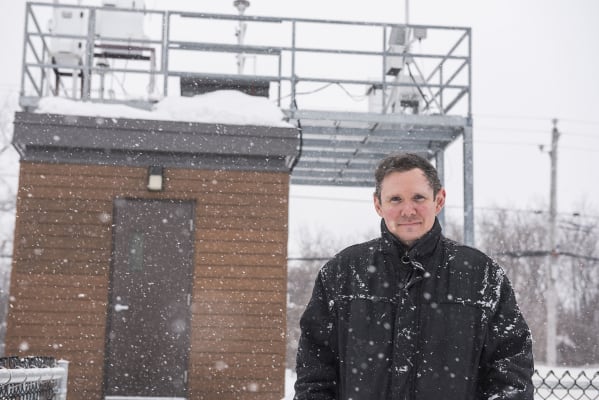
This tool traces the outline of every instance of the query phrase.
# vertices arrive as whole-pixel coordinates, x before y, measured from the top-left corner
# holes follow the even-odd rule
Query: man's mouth
[[[408,221],[404,222],[399,222],[398,225],[401,226],[411,226],[418,225],[422,222],[418,221]]]

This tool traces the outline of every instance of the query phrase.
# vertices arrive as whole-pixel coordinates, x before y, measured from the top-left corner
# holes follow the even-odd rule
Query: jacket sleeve
[[[534,388],[532,381],[532,377],[534,370],[531,333],[518,307],[512,287],[505,273],[499,268],[496,292],[498,296],[496,306],[489,319],[487,333],[480,364],[479,389],[481,399],[506,400],[533,400]]]
[[[335,400],[337,393],[337,358],[333,349],[333,339],[336,331],[334,327],[335,321],[328,303],[324,289],[322,270],[316,280],[311,298],[300,320],[301,335],[299,340],[296,367],[297,377],[295,385],[295,395],[294,400]]]

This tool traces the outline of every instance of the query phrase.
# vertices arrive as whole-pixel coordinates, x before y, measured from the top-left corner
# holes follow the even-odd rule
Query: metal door
[[[187,398],[187,374],[190,343],[190,310],[193,269],[193,202],[118,199],[114,202],[113,253],[107,332],[105,375],[105,398],[150,397]]]

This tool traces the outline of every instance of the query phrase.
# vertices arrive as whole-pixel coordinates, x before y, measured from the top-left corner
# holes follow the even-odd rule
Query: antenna
[[[239,25],[236,31],[237,41],[238,45],[241,46],[243,45],[246,29],[246,23],[240,19],[239,21]],[[243,16],[246,9],[249,7],[250,3],[248,0],[234,0],[233,6],[237,8],[240,16]],[[241,51],[237,55],[237,60],[238,74],[243,74],[246,56]]]
[[[408,53],[411,45],[412,30],[409,26],[410,22],[410,7],[409,0],[404,0],[405,4],[405,35],[405,39],[406,47],[405,49]]]
[[[233,4],[238,10],[241,16],[242,15],[243,15],[246,9],[249,7],[250,3],[248,0],[234,0]]]

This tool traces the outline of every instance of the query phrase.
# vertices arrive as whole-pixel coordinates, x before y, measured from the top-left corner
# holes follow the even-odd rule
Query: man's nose
[[[411,216],[415,214],[415,209],[414,205],[408,202],[407,202],[405,203],[404,203],[402,208],[401,209],[401,215],[404,216]]]

